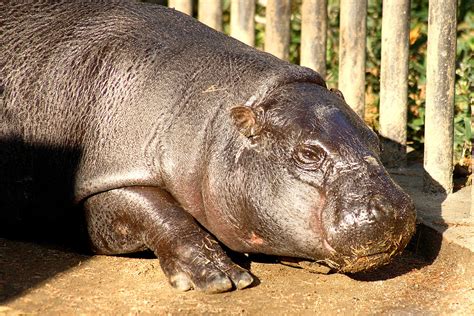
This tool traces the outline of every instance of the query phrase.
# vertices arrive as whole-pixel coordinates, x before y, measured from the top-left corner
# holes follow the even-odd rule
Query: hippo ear
[[[231,113],[230,114],[235,124],[238,129],[244,136],[248,137],[252,137],[258,134],[261,128],[261,125],[259,121],[262,115],[263,109],[254,110],[254,109],[248,106],[238,106],[231,109]]]
[[[330,91],[334,93],[340,98],[345,101],[345,99],[341,91],[335,88],[331,88]]]

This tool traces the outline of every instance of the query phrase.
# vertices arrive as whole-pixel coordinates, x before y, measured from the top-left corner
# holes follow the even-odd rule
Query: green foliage
[[[327,12],[328,16],[327,42],[326,59],[326,78],[328,86],[333,87],[337,87],[338,77],[338,67],[339,45],[338,41],[339,37],[339,1],[335,0],[328,0],[328,8]]]
[[[472,117],[472,113],[474,105],[474,2],[466,0],[460,3],[458,15],[457,42],[457,54],[456,58],[457,66],[456,72],[455,99],[454,141],[455,145],[455,158],[462,165],[468,165],[472,160],[473,126]]]
[[[473,41],[471,36],[471,46],[469,50],[464,51],[470,52],[470,57],[464,59],[460,58],[456,72],[456,84],[455,107],[454,132],[454,144],[455,160],[460,162],[463,165],[469,165],[469,159],[472,159],[472,145],[473,141],[472,120],[472,109],[474,106],[474,57],[472,53],[473,49]],[[458,54],[460,51],[458,46],[458,48]],[[461,53],[463,51],[461,47]]]
[[[410,36],[408,86],[408,108],[407,143],[415,149],[420,151],[423,149],[424,137],[424,127],[426,79],[426,62],[427,40],[428,8],[428,0],[411,1]]]

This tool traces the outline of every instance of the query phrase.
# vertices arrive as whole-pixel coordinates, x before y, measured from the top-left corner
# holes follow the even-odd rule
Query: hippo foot
[[[214,238],[201,227],[191,215],[181,208],[177,202],[166,192],[158,188],[150,187],[127,187],[101,193],[88,198],[84,203],[90,240],[95,251],[104,254],[118,254],[129,253],[147,249],[152,249],[159,259],[161,266],[171,285],[177,289],[183,291],[194,289],[203,291],[207,293],[216,293],[228,291],[234,289],[242,289],[252,284],[253,279],[249,272],[232,262]]]
[[[175,288],[181,291],[186,291],[191,289],[195,289],[203,291],[207,293],[218,293],[228,291],[235,288],[242,289],[252,284],[253,280],[252,276],[248,272],[231,261],[221,248],[216,240],[205,232],[202,232],[208,236],[193,236],[188,238],[196,241],[200,240],[200,243],[186,243],[175,248],[174,251],[167,252],[160,257],[160,265],[167,276],[171,285]]]

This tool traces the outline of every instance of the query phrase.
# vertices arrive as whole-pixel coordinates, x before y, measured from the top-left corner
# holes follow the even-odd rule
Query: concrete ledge
[[[418,165],[402,169],[393,169],[389,171],[396,182],[406,190],[412,197],[416,206],[419,226],[412,242],[417,251],[429,260],[442,260],[451,262],[454,268],[458,269],[462,274],[467,273],[474,274],[474,216],[470,214],[471,204],[471,187],[466,187],[450,195],[436,194],[427,193],[422,191],[423,168]]]

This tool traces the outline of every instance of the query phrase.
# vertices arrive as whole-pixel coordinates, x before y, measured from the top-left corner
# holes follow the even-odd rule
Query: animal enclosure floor
[[[275,263],[251,263],[251,272],[260,279],[253,288],[214,295],[208,295],[193,291],[182,293],[175,291],[168,285],[156,259],[121,257],[87,256],[52,247],[0,239],[0,314],[13,315],[28,313],[45,315],[52,314],[173,314],[276,315],[353,314],[431,315],[444,314],[472,315],[474,311],[474,287],[472,275],[457,267],[455,263],[445,259],[429,264],[408,250],[388,266],[370,273],[353,276],[338,274],[321,275]]]

